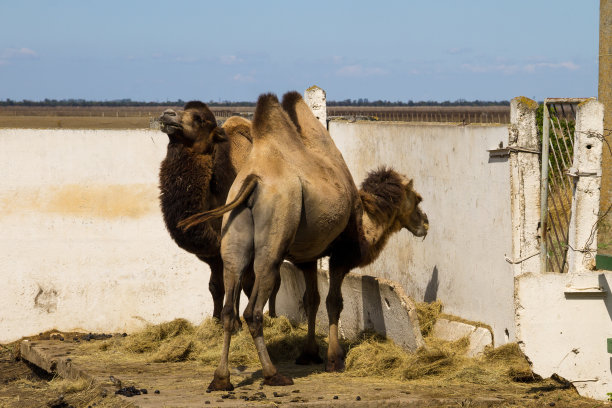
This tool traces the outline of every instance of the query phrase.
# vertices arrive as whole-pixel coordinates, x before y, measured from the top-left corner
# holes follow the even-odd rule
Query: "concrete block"
[[[470,357],[474,357],[484,352],[485,348],[493,345],[493,339],[491,331],[487,329],[482,327],[478,327],[469,337],[470,343],[468,350],[466,354]]]
[[[356,337],[365,330],[372,330],[391,339],[400,346],[409,351],[414,351],[424,345],[420,330],[414,302],[406,296],[402,288],[396,283],[371,276],[349,273],[344,279],[342,290],[344,307],[340,317],[339,330],[341,336],[351,339]],[[306,322],[306,317],[303,305],[303,296],[305,285],[302,273],[289,263],[284,263],[281,272],[282,283],[277,298],[277,313],[287,316],[293,322]],[[321,301],[317,315],[317,328],[326,332],[328,328],[328,320],[325,302],[329,287],[329,276],[327,271],[319,270],[318,275],[318,284]]]
[[[493,345],[493,339],[491,331],[485,328],[476,326],[462,322],[449,320],[450,319],[438,319],[435,324],[432,333],[434,337],[448,341],[456,341],[467,336],[469,339],[469,345],[466,354],[469,357],[475,357],[483,353],[486,347]]]

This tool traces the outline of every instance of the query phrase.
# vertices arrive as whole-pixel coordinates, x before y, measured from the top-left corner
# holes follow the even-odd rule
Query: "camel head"
[[[422,211],[419,205],[423,198],[413,189],[413,181],[401,176],[402,180],[402,186],[404,191],[405,197],[402,201],[398,212],[397,219],[401,226],[409,230],[414,235],[417,237],[425,237],[427,234],[429,226],[427,215]]]
[[[374,171],[370,172],[362,184],[360,194],[364,209],[373,220],[379,225],[388,225],[389,231],[394,232],[404,228],[408,229],[412,234],[418,237],[425,237],[429,227],[427,215],[418,207],[423,198],[413,189],[413,181],[400,174],[391,168],[382,167]]]
[[[209,153],[215,143],[227,141],[227,137],[224,130],[217,125],[216,119],[206,104],[199,101],[192,101],[187,103],[182,111],[176,111],[172,109],[168,109],[163,112],[159,119],[161,126],[161,130],[169,136],[170,144],[180,144],[190,148],[200,153]]]

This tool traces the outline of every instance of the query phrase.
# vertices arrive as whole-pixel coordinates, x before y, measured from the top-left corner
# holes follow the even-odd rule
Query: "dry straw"
[[[434,324],[442,312],[442,304],[438,302],[418,304],[417,311],[426,345],[413,353],[407,352],[392,341],[374,333],[363,333],[357,340],[344,342],[344,347],[348,350],[346,358],[346,375],[360,377],[382,377],[400,380],[419,380],[470,382],[478,384],[488,384],[509,380],[525,382],[536,380],[526,359],[516,344],[511,344],[487,351],[480,358],[469,358],[465,356],[469,342],[467,337],[451,343],[434,338],[431,334]],[[198,326],[194,326],[184,319],[178,319],[170,322],[151,326],[124,339],[111,339],[99,345],[97,350],[119,352],[152,362],[198,361],[206,365],[215,366],[219,360],[221,351],[222,328],[214,319],[208,319]],[[272,319],[266,316],[264,322],[264,335],[270,356],[275,362],[295,360],[300,353],[306,337],[306,325],[295,326],[284,316]],[[230,352],[230,364],[234,366],[256,366],[260,363],[249,331],[245,328],[232,336]],[[317,334],[317,340],[324,350],[328,343],[322,334]]]

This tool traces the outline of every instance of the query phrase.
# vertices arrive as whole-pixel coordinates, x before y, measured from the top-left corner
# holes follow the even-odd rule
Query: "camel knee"
[[[233,306],[231,305],[225,305],[221,312],[221,321],[225,331],[232,331],[235,329],[236,317]]]
[[[247,323],[250,332],[253,337],[257,337],[258,336],[263,335],[263,314],[261,311],[249,312],[245,311],[244,318]]]

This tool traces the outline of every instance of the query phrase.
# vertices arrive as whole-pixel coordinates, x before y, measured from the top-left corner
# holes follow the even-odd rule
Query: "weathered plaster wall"
[[[0,343],[54,328],[62,330],[81,329],[89,331],[130,331],[148,322],[156,323],[182,316],[196,323],[212,312],[212,301],[208,289],[209,270],[207,266],[175,245],[165,230],[158,203],[158,170],[166,150],[167,136],[155,131],[74,130],[23,130],[1,129],[0,134],[0,275]]]
[[[601,273],[592,272],[582,275],[574,275],[550,273],[540,274],[526,274],[517,278],[517,323],[520,327],[522,349],[533,363],[533,371],[545,378],[555,373],[572,382],[581,394],[603,400],[607,399],[606,393],[611,391],[612,379],[612,357],[607,353],[606,340],[612,332],[612,300],[610,293],[612,282],[612,272]]]
[[[429,217],[430,231],[425,240],[415,238],[405,229],[392,238],[380,259],[370,266],[359,270],[365,274],[384,278],[400,283],[407,294],[417,301],[441,299],[446,312],[492,325],[496,346],[514,340],[513,273],[511,266],[504,258],[512,252],[512,232],[510,198],[510,172],[507,158],[489,159],[488,149],[495,149],[508,143],[508,126],[470,126],[419,124],[391,122],[362,122],[330,121],[329,126],[330,133],[343,155],[358,185],[365,178],[367,171],[382,165],[388,165],[414,179],[416,189],[424,198],[422,207]]]

